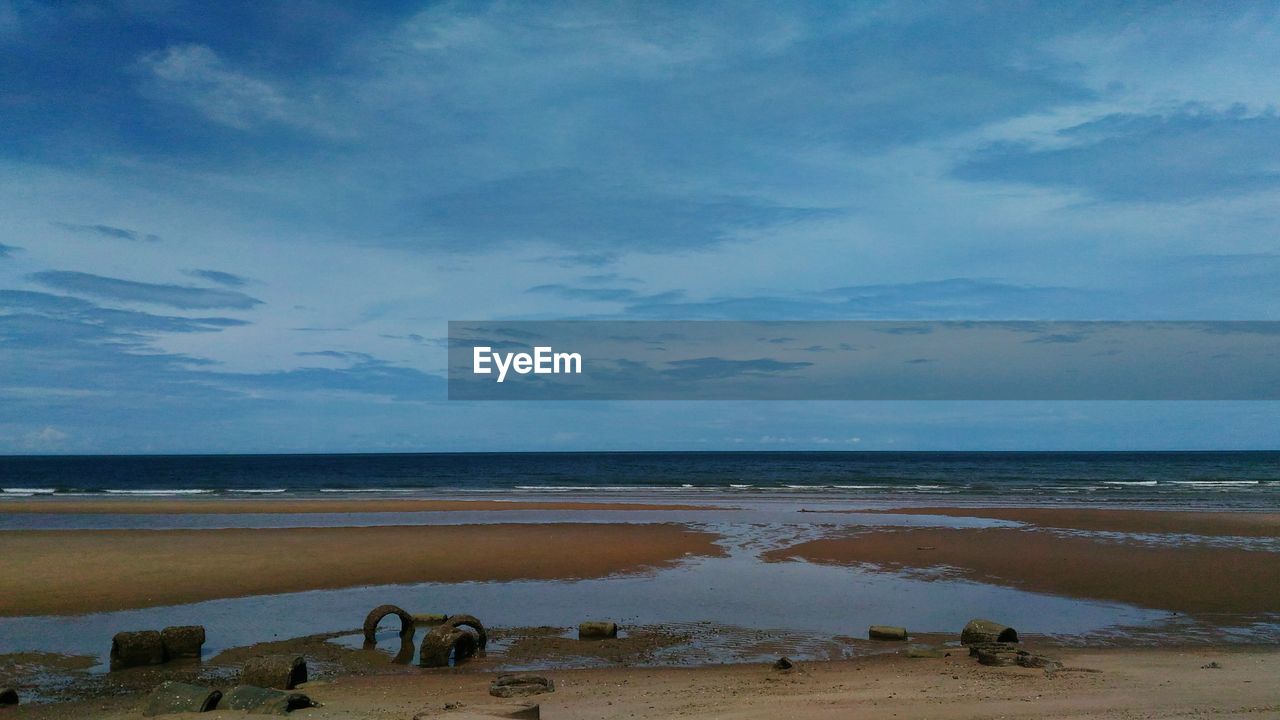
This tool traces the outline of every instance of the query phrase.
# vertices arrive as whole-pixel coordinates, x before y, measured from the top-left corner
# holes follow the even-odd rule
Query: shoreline
[[[716,506],[651,503],[513,500],[449,500],[398,498],[359,499],[348,497],[322,498],[176,498],[172,497],[68,498],[41,497],[18,500],[0,499],[0,514],[274,514],[427,512],[551,510],[570,511],[590,510],[613,511],[710,511],[724,509]]]

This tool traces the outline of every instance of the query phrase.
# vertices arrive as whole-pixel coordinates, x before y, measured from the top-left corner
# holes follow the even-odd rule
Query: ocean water
[[[403,454],[0,457],[0,498],[59,496],[411,496],[434,497],[498,496],[651,497],[810,497],[923,504],[1117,504],[1131,506],[1253,509],[1280,509],[1280,452],[706,452],[592,452],[584,453],[461,453]]]

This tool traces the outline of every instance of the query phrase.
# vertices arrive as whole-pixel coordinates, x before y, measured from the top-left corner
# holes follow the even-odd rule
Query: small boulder
[[[203,645],[206,639],[205,627],[198,625],[189,626],[173,626],[164,628],[161,632],[161,640],[164,654],[166,661],[179,658],[200,658]]]
[[[980,643],[1001,642],[1015,643],[1019,641],[1017,631],[1012,628],[990,620],[980,619],[972,619],[963,629],[961,635],[961,642],[965,645],[971,645]]]
[[[554,682],[550,679],[543,676],[526,674],[511,674],[500,676],[492,681],[489,690],[489,695],[504,698],[528,696],[551,692],[555,689]]]
[[[110,653],[110,670],[118,670],[133,667],[163,664],[165,657],[161,633],[153,630],[147,631],[125,632],[117,633],[113,638]]]
[[[308,673],[306,661],[302,656],[276,655],[250,659],[243,666],[239,680],[242,685],[289,690],[307,681]]]
[[[772,667],[776,670],[785,671],[793,668],[794,664],[788,657],[782,656],[773,663]]]

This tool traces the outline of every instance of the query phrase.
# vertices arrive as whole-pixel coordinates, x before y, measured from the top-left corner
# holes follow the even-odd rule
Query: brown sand
[[[143,498],[95,499],[73,498],[32,498],[19,500],[0,500],[0,513],[117,514],[180,514],[315,513],[469,511],[549,510],[554,511],[602,510],[611,511],[717,510],[722,508],[700,506],[632,503],[473,500],[379,499],[366,500],[345,498],[285,499],[184,498],[180,499]]]
[[[641,669],[620,668],[550,671],[543,673],[557,683],[555,693],[502,701],[486,694],[493,674],[461,670],[409,671],[397,674],[352,676],[304,685],[301,689],[324,706],[294,713],[301,718],[359,718],[367,720],[454,719],[480,718],[482,708],[528,701],[540,704],[542,717],[563,720],[610,718],[649,719],[683,717],[768,720],[784,716],[790,720],[912,718],[942,720],[1009,719],[1117,720],[1210,717],[1232,720],[1278,717],[1280,710],[1275,681],[1280,675],[1280,649],[1226,650],[1070,650],[1059,655],[1069,668],[1050,675],[1037,669],[982,667],[967,656],[914,660],[893,656],[831,662],[801,663],[785,674],[760,665]],[[136,718],[142,697],[135,695],[59,705],[19,707],[5,717],[57,720],[68,717]],[[218,711],[189,717],[210,720],[246,717],[236,712]],[[1220,664],[1219,670],[1202,668],[1211,661]]]
[[[950,576],[1007,585],[1042,593],[1117,602],[1183,612],[1273,612],[1280,608],[1280,554],[1262,551],[1198,546],[1154,546],[1061,535],[1042,530],[909,528],[905,529],[879,529],[843,537],[816,540],[765,553],[765,560],[782,561],[792,557],[827,564],[868,564],[896,569],[942,569]]]
[[[713,543],[718,536],[672,524],[520,524],[192,530],[0,531],[0,557],[4,557],[5,589],[0,595],[0,616],[83,613],[176,604],[212,599],[328,588],[429,581],[450,582],[494,580],[587,578],[666,565],[690,554],[715,555],[723,551]]]
[[[983,518],[1023,522],[1043,527],[1135,533],[1174,533],[1210,536],[1280,537],[1280,514],[1257,512],[1200,512],[1127,510],[1084,508],[980,508],[928,507],[924,508],[904,508],[877,512],[896,514]]]

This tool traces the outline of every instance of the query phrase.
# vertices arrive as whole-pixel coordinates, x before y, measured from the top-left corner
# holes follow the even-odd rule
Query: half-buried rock
[[[905,627],[878,625],[873,625],[869,627],[868,634],[869,638],[874,640],[905,641],[909,638]]]
[[[288,690],[308,681],[308,673],[305,659],[300,656],[277,655],[254,658],[247,661],[242,668],[240,679],[241,685]]]
[[[582,623],[578,627],[578,635],[580,640],[595,639],[603,639],[616,638],[618,635],[618,626],[615,622],[601,621],[587,621]]]
[[[478,647],[478,641],[475,633],[446,624],[435,627],[423,638],[420,650],[419,663],[421,667],[432,668],[447,667],[461,663],[475,654]]]
[[[524,674],[501,675],[492,682],[489,689],[490,695],[504,698],[528,696],[551,692],[555,690],[554,682],[550,679],[543,676]]]
[[[961,644],[968,645],[995,642],[1006,642],[1015,643],[1019,641],[1018,635],[1015,629],[993,621],[982,619],[972,619],[963,629],[961,635]]]
[[[16,689],[4,687],[5,688],[0,688],[0,706],[11,706],[19,704],[19,697]]]
[[[152,631],[119,632],[113,638],[110,654],[110,669],[114,671],[132,667],[161,664],[165,660],[161,632]]]
[[[195,712],[207,712],[216,708],[222,696],[221,691],[212,688],[191,684],[172,681],[166,681],[154,689],[148,698],[142,714],[148,716]]]
[[[202,647],[206,638],[205,627],[198,625],[189,626],[173,626],[164,628],[160,633],[165,660],[184,658],[200,658]]]
[[[305,694],[240,684],[228,691],[221,704],[221,709],[237,710],[254,714],[272,714],[283,715],[295,710],[320,706]]]

